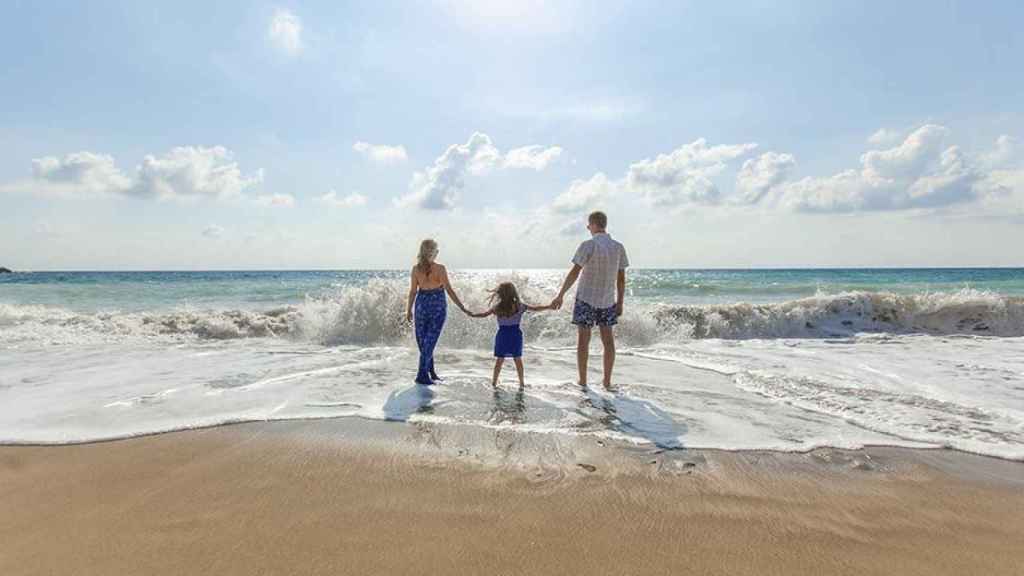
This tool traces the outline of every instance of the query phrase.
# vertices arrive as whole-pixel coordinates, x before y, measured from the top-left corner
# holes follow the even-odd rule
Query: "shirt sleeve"
[[[590,241],[584,241],[579,246],[572,260],[573,263],[581,267],[585,266],[589,261],[593,253],[593,243]]]
[[[619,263],[619,270],[629,267],[629,260],[624,246],[620,246],[621,250],[621,255]]]

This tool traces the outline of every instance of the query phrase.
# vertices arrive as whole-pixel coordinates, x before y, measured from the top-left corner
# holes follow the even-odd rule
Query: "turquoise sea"
[[[407,271],[324,271],[320,271],[90,272],[40,272],[0,275],[0,303],[49,305],[84,311],[113,310],[136,311],[168,309],[178,306],[243,307],[249,309],[302,302],[305,298],[328,295],[342,287],[362,285],[373,279],[400,280],[407,276]],[[954,292],[967,288],[1008,296],[1024,296],[1024,268],[940,268],[874,269],[851,269],[706,270],[656,269],[630,270],[629,295],[642,300],[684,304],[718,304],[740,302],[760,303],[777,302],[822,294],[862,291],[920,294],[932,292]],[[523,270],[518,273],[556,288],[562,270]],[[462,277],[494,277],[504,272],[483,270],[455,273]]]

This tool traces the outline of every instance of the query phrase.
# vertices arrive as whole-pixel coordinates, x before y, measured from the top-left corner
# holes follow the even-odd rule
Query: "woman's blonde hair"
[[[493,307],[496,316],[505,318],[513,316],[518,313],[521,302],[517,291],[514,285],[510,282],[504,282],[499,284],[496,288],[490,291],[489,304],[493,304],[496,299],[498,304]]]
[[[417,268],[426,275],[429,275],[432,265],[432,259],[437,256],[438,246],[436,241],[428,238],[421,242],[417,258]]]

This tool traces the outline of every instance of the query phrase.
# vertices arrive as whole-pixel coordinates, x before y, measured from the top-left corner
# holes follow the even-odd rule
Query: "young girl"
[[[494,314],[497,319],[498,327],[494,347],[495,362],[492,385],[496,386],[505,358],[509,357],[513,358],[517,372],[520,386],[524,386],[524,372],[522,360],[523,336],[520,325],[523,314],[526,310],[535,311],[549,310],[551,306],[535,306],[526,304],[521,301],[514,285],[508,281],[498,285],[496,289],[491,291],[489,302],[492,306],[487,312],[469,313],[473,317],[481,318]]]

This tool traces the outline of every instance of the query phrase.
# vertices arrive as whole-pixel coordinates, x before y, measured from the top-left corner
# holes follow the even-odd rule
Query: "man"
[[[565,294],[579,278],[572,321],[578,328],[577,359],[580,385],[586,387],[590,337],[593,326],[598,325],[604,349],[603,362],[604,367],[603,384],[606,388],[611,389],[611,379],[615,358],[615,347],[613,327],[622,314],[625,285],[625,270],[629,264],[625,249],[622,244],[612,239],[606,231],[607,217],[603,212],[597,211],[589,214],[587,228],[593,237],[580,244],[572,261],[574,265],[567,275],[559,293],[551,304],[556,309],[560,308]]]

